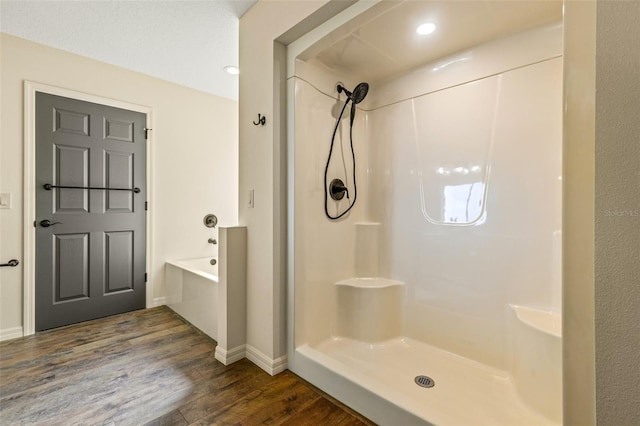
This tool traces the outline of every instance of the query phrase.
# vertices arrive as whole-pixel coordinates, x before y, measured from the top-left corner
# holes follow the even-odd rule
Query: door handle
[[[4,264],[0,264],[0,267],[7,267],[5,266],[13,267],[17,266],[19,263],[19,261],[15,259],[12,259],[7,262],[9,263]]]
[[[52,222],[48,220],[45,219],[45,220],[40,221],[40,225],[43,227],[49,227],[57,224],[61,224],[61,222]]]

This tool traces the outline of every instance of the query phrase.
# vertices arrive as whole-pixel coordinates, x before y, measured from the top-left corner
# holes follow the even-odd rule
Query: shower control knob
[[[332,180],[329,186],[329,190],[331,198],[336,201],[342,200],[346,194],[348,199],[349,197],[348,190],[345,186],[342,180],[337,178]]]
[[[208,241],[208,243],[216,245],[214,244],[217,244],[217,240],[212,238],[209,238]]]
[[[218,221],[218,218],[213,214],[208,214],[204,217],[203,221],[204,225],[209,228],[213,228],[217,225]]]

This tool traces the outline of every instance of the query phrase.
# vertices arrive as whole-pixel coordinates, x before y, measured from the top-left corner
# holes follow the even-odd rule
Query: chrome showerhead
[[[367,94],[369,89],[369,83],[363,82],[358,84],[352,92],[349,91],[341,85],[337,86],[338,93],[344,92],[348,98],[355,104],[357,104],[363,101]]]

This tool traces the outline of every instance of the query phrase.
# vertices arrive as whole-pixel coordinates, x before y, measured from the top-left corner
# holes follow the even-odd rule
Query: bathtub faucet
[[[208,244],[209,243],[214,245],[217,244],[217,240],[213,238],[209,238],[208,240]]]

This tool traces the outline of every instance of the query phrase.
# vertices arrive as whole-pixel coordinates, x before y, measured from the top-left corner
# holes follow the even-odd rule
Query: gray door
[[[145,307],[146,145],[144,126],[146,121],[144,114],[37,92],[36,99],[36,251],[36,330],[42,330],[138,309]]]

